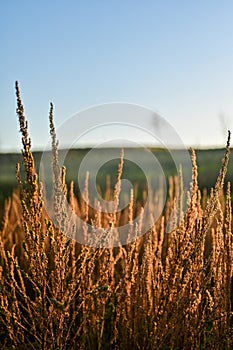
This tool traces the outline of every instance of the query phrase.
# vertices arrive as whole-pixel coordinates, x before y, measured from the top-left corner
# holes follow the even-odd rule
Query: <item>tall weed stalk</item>
[[[17,111],[22,139],[22,157],[24,169],[17,163],[16,170],[18,189],[5,204],[5,211],[0,234],[0,343],[2,349],[157,349],[231,349],[233,345],[232,324],[232,215],[230,182],[225,193],[223,187],[230,151],[230,132],[228,138],[225,154],[216,184],[207,197],[201,194],[198,185],[198,169],[195,152],[191,150],[193,172],[189,198],[184,216],[182,210],[182,177],[169,179],[169,195],[163,214],[146,234],[140,237],[140,226],[133,227],[133,219],[142,209],[135,203],[133,191],[128,209],[117,212],[120,190],[119,185],[123,167],[123,152],[120,160],[114,192],[107,185],[105,198],[114,198],[116,205],[113,215],[107,215],[101,206],[94,212],[88,205],[88,173],[86,180],[84,199],[75,197],[73,182],[68,191],[65,181],[65,169],[59,166],[57,141],[53,118],[53,107],[51,103],[49,118],[52,142],[53,196],[55,223],[51,221],[46,213],[42,195],[44,190],[38,180],[25,115],[18,84],[16,82]],[[121,224],[130,223],[130,236],[134,233],[138,238],[126,245],[108,249],[85,246],[67,238],[67,225],[73,219],[67,216],[65,208],[67,200],[74,213],[82,218],[84,223],[92,225],[93,231],[105,226],[110,234]],[[174,204],[174,223],[180,222],[172,232],[167,233],[166,228]],[[83,229],[74,223],[72,227],[75,238],[75,231]],[[159,204],[156,200],[154,210]]]

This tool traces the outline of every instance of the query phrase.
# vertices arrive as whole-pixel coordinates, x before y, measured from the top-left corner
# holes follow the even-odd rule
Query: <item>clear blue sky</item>
[[[1,119],[0,140],[0,151],[20,150],[21,146],[15,109],[14,80],[19,81],[26,112],[29,121],[34,150],[43,147],[48,138],[48,114],[50,101],[54,102],[56,125],[60,124],[71,115],[84,108],[98,104],[109,102],[128,102],[146,106],[156,111],[174,127],[186,145],[202,146],[221,146],[226,142],[225,129],[233,127],[233,1],[205,0],[190,1],[180,0],[141,1],[137,0],[55,1],[13,1],[9,0],[0,2],[0,39],[1,44],[0,67],[0,115]]]

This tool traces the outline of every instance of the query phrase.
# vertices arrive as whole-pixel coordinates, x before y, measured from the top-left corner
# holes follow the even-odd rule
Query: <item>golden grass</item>
[[[135,203],[133,191],[129,206],[121,212],[117,211],[120,189],[120,181],[123,165],[123,152],[120,160],[114,192],[107,186],[105,198],[113,198],[115,205],[112,215],[107,214],[101,209],[93,211],[88,204],[88,175],[86,179],[84,199],[76,198],[73,183],[68,191],[65,182],[65,169],[60,169],[58,161],[58,148],[53,119],[53,105],[50,109],[50,128],[52,140],[52,163],[54,178],[54,210],[59,229],[54,225],[45,212],[42,193],[43,189],[39,182],[32,155],[27,122],[25,118],[18,85],[16,83],[17,107],[23,146],[22,153],[26,183],[22,179],[19,164],[16,169],[19,188],[5,204],[5,212],[0,234],[0,343],[2,349],[182,349],[229,349],[233,348],[232,319],[232,216],[230,182],[225,194],[223,190],[224,180],[230,153],[229,135],[225,154],[216,184],[207,198],[202,196],[198,186],[198,171],[195,152],[191,150],[193,169],[192,183],[186,213],[182,214],[182,184],[181,177],[169,180],[168,199],[162,215],[149,232],[124,246],[112,248],[96,248],[79,244],[74,240],[67,238],[66,229],[70,220],[65,211],[65,200],[68,199],[73,211],[83,219],[83,227],[73,227],[73,235],[78,229],[88,236],[87,223],[97,232],[102,227],[108,228],[108,234],[116,234],[118,225],[129,223],[133,234],[140,236],[140,225],[133,227],[133,218],[143,209]],[[173,219],[176,228],[168,234],[165,229],[174,206]]]

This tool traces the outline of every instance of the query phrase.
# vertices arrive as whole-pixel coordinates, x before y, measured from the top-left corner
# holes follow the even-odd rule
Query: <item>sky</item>
[[[55,125],[58,127],[71,116],[91,107],[115,102],[139,105],[154,111],[167,121],[179,136],[185,146],[204,147],[222,147],[226,142],[227,130],[233,128],[233,2],[225,0],[187,0],[118,0],[80,1],[76,0],[56,1],[35,0],[13,1],[0,1],[0,40],[1,44],[0,67],[0,152],[21,151],[19,128],[16,114],[15,81],[19,81],[26,116],[29,121],[29,130],[34,150],[43,149],[49,138],[48,118],[50,101],[54,104]],[[85,121],[81,117],[79,123],[85,130]],[[151,128],[145,121],[145,128]]]

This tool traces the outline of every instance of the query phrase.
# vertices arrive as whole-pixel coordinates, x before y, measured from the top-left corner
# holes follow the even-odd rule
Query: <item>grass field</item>
[[[216,181],[218,172],[221,165],[222,157],[225,149],[209,149],[207,150],[196,150],[197,161],[199,172],[198,177],[199,187],[202,191],[205,187],[209,191],[214,185]],[[2,212],[5,199],[11,196],[13,189],[17,187],[17,181],[15,173],[15,167],[17,162],[22,163],[22,157],[20,153],[11,153],[9,154],[0,154],[0,214],[2,217]],[[67,170],[66,180],[68,184],[72,181],[76,182],[78,175],[79,166],[82,160],[91,149],[70,149],[66,157],[64,164]],[[142,189],[146,187],[146,179],[141,170],[134,164],[125,161],[123,172],[123,178],[125,177],[133,183],[139,183]],[[177,171],[171,158],[168,151],[162,150],[150,149],[158,160],[164,170],[165,170],[167,178],[172,175],[177,175]],[[116,159],[111,162],[107,163],[101,170],[97,179],[100,186],[104,192],[106,179],[109,174],[112,179],[112,186],[114,183],[119,160]],[[233,182],[233,162],[229,161],[228,170],[226,176],[226,184],[228,181]],[[39,166],[42,154],[42,152],[37,151],[33,153],[36,169],[39,170]],[[107,149],[99,149],[98,157],[100,158],[110,151]],[[137,149],[131,149],[132,153],[137,153]],[[151,172],[150,177],[153,183],[153,172]],[[150,169],[150,165],[147,165],[147,169]]]
[[[233,296],[232,279],[233,257],[231,183],[225,179],[230,157],[230,132],[225,150],[206,151],[190,152],[192,164],[192,178],[185,211],[183,207],[184,193],[181,174],[169,178],[166,201],[160,216],[155,221],[154,216],[161,206],[162,191],[153,192],[152,203],[147,211],[143,207],[143,197],[133,195],[138,189],[136,184],[131,194],[130,201],[126,208],[119,210],[118,205],[121,192],[120,181],[127,173],[127,165],[122,154],[115,164],[109,163],[99,177],[102,194],[106,201],[113,200],[114,210],[109,212],[99,204],[97,211],[89,206],[90,190],[87,176],[82,196],[75,194],[73,184],[68,183],[77,176],[78,161],[86,150],[72,150],[67,158],[67,179],[59,164],[56,134],[53,118],[53,105],[50,110],[50,128],[52,144],[51,166],[53,170],[53,204],[54,222],[46,214],[46,201],[39,180],[36,166],[39,162],[39,157],[34,161],[29,140],[28,130],[19,90],[16,84],[18,115],[23,144],[20,164],[16,166],[17,189],[5,204],[0,234],[0,349],[65,349],[114,349],[118,350],[197,349],[233,349],[233,335],[232,300]],[[13,164],[19,155],[12,156],[10,163],[5,162],[2,168],[1,178],[3,182],[13,178]],[[157,156],[167,169],[166,174],[172,174],[173,170],[166,153],[159,151]],[[133,170],[129,163],[131,170],[128,175],[133,181],[140,182],[143,176],[137,169]],[[125,224],[128,228],[125,245],[119,244],[120,229]],[[199,190],[198,169],[202,177],[202,186],[213,187],[208,192]],[[112,186],[104,179],[112,168],[115,174]],[[143,225],[151,219],[151,228],[144,232]],[[76,237],[83,237],[85,244],[78,243]],[[67,200],[72,211],[67,213],[66,206]],[[81,224],[74,221],[77,216],[82,219]],[[134,219],[139,216],[140,220],[135,223]],[[218,161],[213,162],[213,154]]]

